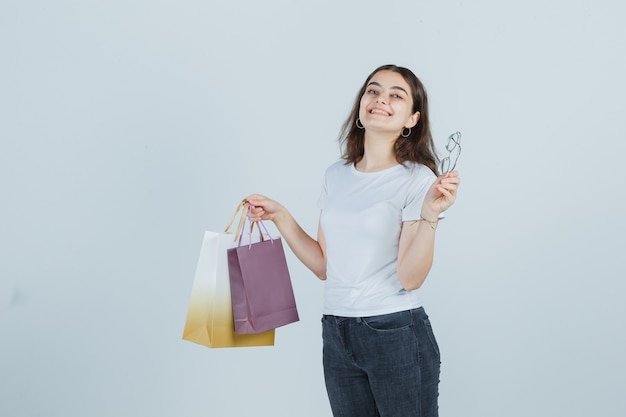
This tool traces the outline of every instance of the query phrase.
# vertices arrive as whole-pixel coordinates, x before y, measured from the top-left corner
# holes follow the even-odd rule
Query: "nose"
[[[388,102],[388,101],[387,97],[383,94],[382,93],[377,96],[376,101],[378,103],[387,104]]]

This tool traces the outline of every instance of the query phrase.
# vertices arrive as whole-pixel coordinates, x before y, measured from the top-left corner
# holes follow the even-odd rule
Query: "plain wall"
[[[0,415],[10,417],[43,416],[330,416],[322,375],[320,322],[323,284],[286,251],[302,321],[277,330],[274,348],[210,349],[180,339],[204,229],[221,231],[240,199],[255,191],[283,202],[308,232],[315,234],[319,212],[316,204],[324,169],[340,156],[336,138],[362,80],[378,65],[393,63],[411,68],[422,79],[430,95],[432,129],[440,150],[453,130],[463,132],[463,151],[458,165],[463,181],[457,203],[439,226],[435,264],[421,293],[442,350],[440,413],[443,417],[625,416],[626,363],[624,234],[623,156],[626,150],[623,114],[626,109],[623,1],[595,1],[320,1],[74,0],[56,1],[0,0]]]

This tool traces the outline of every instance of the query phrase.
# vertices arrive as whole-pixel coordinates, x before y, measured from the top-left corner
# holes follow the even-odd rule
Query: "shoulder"
[[[424,165],[416,162],[407,161],[402,164],[405,168],[405,175],[409,176],[413,181],[420,182],[433,181],[437,178],[435,174],[431,169]]]
[[[350,163],[346,163],[346,161],[342,159],[338,159],[340,160],[337,160],[330,165],[328,166],[327,170],[336,169],[345,169],[345,168],[350,166]]]
[[[336,161],[326,168],[326,175],[335,175],[340,174],[348,171],[352,168],[350,164],[346,164],[346,161],[342,159],[343,160],[338,160]]]

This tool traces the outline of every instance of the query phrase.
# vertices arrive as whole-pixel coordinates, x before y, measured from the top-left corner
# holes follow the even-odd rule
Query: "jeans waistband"
[[[372,317],[389,316],[403,314],[407,312],[411,313],[419,311],[425,309],[421,306],[412,309],[399,311],[390,313],[382,314],[371,316],[340,316],[324,314],[322,318],[332,318],[336,319],[340,321],[350,320],[351,319],[355,320]]]

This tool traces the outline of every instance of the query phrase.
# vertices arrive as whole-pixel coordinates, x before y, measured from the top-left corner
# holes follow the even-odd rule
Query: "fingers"
[[[458,187],[461,181],[457,171],[452,171],[439,178],[437,186],[442,186],[450,190],[456,190]]]
[[[261,205],[262,205],[264,201],[269,200],[265,196],[258,194],[252,194],[246,198],[247,201],[254,206]]]
[[[440,176],[439,178],[449,178],[458,177],[459,175],[458,171],[454,170],[446,173]]]
[[[253,210],[249,212],[250,219],[252,222],[256,222],[262,220],[264,220],[265,212],[262,208],[257,208],[259,209],[253,209]]]
[[[441,211],[447,210],[456,200],[456,194],[461,181],[457,171],[453,171],[441,177],[440,177],[435,185],[435,188],[439,194],[439,196],[435,196],[436,202],[437,200]]]
[[[280,206],[274,201],[262,195],[257,194],[253,194],[249,196],[248,195],[247,200],[250,205],[249,216],[252,221],[268,220],[272,220]]]
[[[437,190],[444,196],[448,198],[453,198],[456,194],[458,187],[459,183],[447,182],[442,182],[436,186]]]
[[[437,184],[437,188],[441,190],[441,189],[445,189],[449,191],[456,191],[459,187],[460,182],[446,181],[444,180]]]
[[[456,181],[460,181],[460,179],[458,171],[451,171],[440,177],[440,179],[445,180],[456,182]]]
[[[270,204],[271,200],[264,196],[258,194],[254,194],[249,196],[246,199],[251,206],[252,211],[256,210],[260,208],[264,208]]]
[[[451,202],[454,201],[456,194],[456,189],[450,189],[439,186],[437,188],[438,190],[444,198],[446,200]]]

